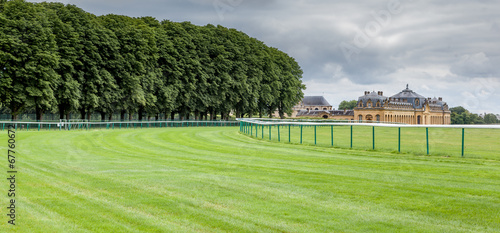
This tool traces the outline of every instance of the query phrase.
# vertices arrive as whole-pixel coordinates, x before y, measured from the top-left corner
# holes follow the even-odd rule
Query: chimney
[[[381,96],[383,96],[383,91],[378,91],[378,95]]]
[[[365,91],[364,95],[368,95],[369,93],[369,91]]]
[[[438,98],[439,101],[443,101],[443,98],[441,97]]]

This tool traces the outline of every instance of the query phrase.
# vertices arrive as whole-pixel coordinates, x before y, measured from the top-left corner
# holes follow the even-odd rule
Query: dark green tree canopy
[[[454,124],[494,124],[499,122],[495,121],[496,117],[494,114],[486,114],[483,119],[477,114],[470,113],[468,110],[461,106],[457,106],[459,107],[450,108],[451,114],[451,123]]]
[[[351,110],[355,108],[357,104],[357,101],[356,100],[346,101],[348,100],[343,100],[339,105],[338,109],[341,110],[342,110],[346,109]]]
[[[100,113],[103,120],[107,115],[109,120],[114,113],[120,113],[123,120],[125,114],[133,115],[138,113],[139,119],[156,117],[160,114],[179,114],[183,119],[193,115],[197,118],[220,115],[226,119],[231,112],[239,117],[256,113],[272,115],[277,110],[282,117],[286,113],[291,113],[291,108],[303,98],[302,70],[296,61],[285,53],[241,32],[218,25],[197,26],[187,22],[159,21],[151,17],[134,18],[120,15],[95,16],[73,5],[65,5],[61,3],[32,3],[21,0],[0,1],[0,107],[9,109],[14,118],[24,111],[36,110],[38,120],[46,112],[59,112],[61,118],[68,118],[70,113],[80,113],[82,118],[89,118],[92,113]]]

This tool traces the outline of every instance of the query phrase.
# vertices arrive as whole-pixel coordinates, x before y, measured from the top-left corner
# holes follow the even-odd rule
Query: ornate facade
[[[363,96],[359,97],[357,106],[354,110],[354,116],[356,120],[363,121],[386,122],[392,122],[408,124],[451,124],[450,112],[447,103],[443,102],[442,98],[426,98],[412,91],[407,86],[406,89],[397,94],[390,97],[383,96],[383,92],[371,92],[367,91]]]

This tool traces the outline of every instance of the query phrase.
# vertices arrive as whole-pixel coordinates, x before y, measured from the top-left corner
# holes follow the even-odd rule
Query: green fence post
[[[29,124],[27,124],[27,131],[29,131]]]
[[[334,146],[333,141],[333,125],[331,125],[331,146],[333,147]]]
[[[38,131],[40,131],[40,122],[38,125]]]
[[[291,126],[289,123],[288,128],[288,140],[290,144],[291,141]]]
[[[250,125],[251,130],[250,135],[251,137],[253,134],[253,124]]]
[[[401,150],[401,127],[398,127],[398,151],[400,154]]]
[[[462,128],[462,152],[461,156],[464,157],[464,142],[465,136],[464,138],[465,134],[464,136],[465,132],[465,130],[466,129]]]
[[[280,143],[280,126],[279,125],[277,126],[278,132],[278,140]]]
[[[426,128],[426,141],[427,151],[427,155],[429,155],[429,139],[428,128]]]
[[[258,138],[258,126],[260,125],[256,124],[256,136],[254,137]]]
[[[353,148],[353,127],[351,124],[350,129],[350,148]]]
[[[316,146],[317,142],[317,135],[316,131],[317,127],[318,126],[314,125],[314,143]]]
[[[261,133],[261,137],[263,140],[264,136],[264,125],[260,126],[262,127],[261,130],[262,131]]]
[[[375,150],[375,128],[373,125],[372,132],[372,141],[373,139],[372,146],[373,144],[372,149]]]
[[[271,141],[272,140],[271,133],[272,126],[270,124],[269,127],[269,140]]]
[[[3,123],[2,130],[3,132],[5,128],[5,123]]]
[[[300,125],[300,143],[301,145],[303,140],[302,139],[303,128],[303,125]]]
[[[51,128],[51,124],[49,124],[49,132]]]

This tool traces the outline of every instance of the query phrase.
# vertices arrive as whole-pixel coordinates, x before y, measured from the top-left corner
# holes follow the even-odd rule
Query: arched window
[[[317,108],[315,108],[315,110],[320,110]]]
[[[377,107],[381,107],[381,102],[379,101],[381,100],[377,101],[376,106]]]
[[[324,120],[325,119],[328,119],[328,115],[323,115]]]
[[[361,100],[359,103],[359,107],[362,108],[363,106],[363,102]]]
[[[327,108],[323,108],[323,110],[327,110]]]
[[[309,111],[309,108],[306,108],[307,111]]]
[[[367,105],[368,108],[371,108],[372,106],[372,101],[370,100],[368,100]]]
[[[376,115],[376,121],[379,122],[380,122],[380,115]]]
[[[363,116],[361,115],[360,116],[359,114],[358,119],[360,122],[363,120]]]

